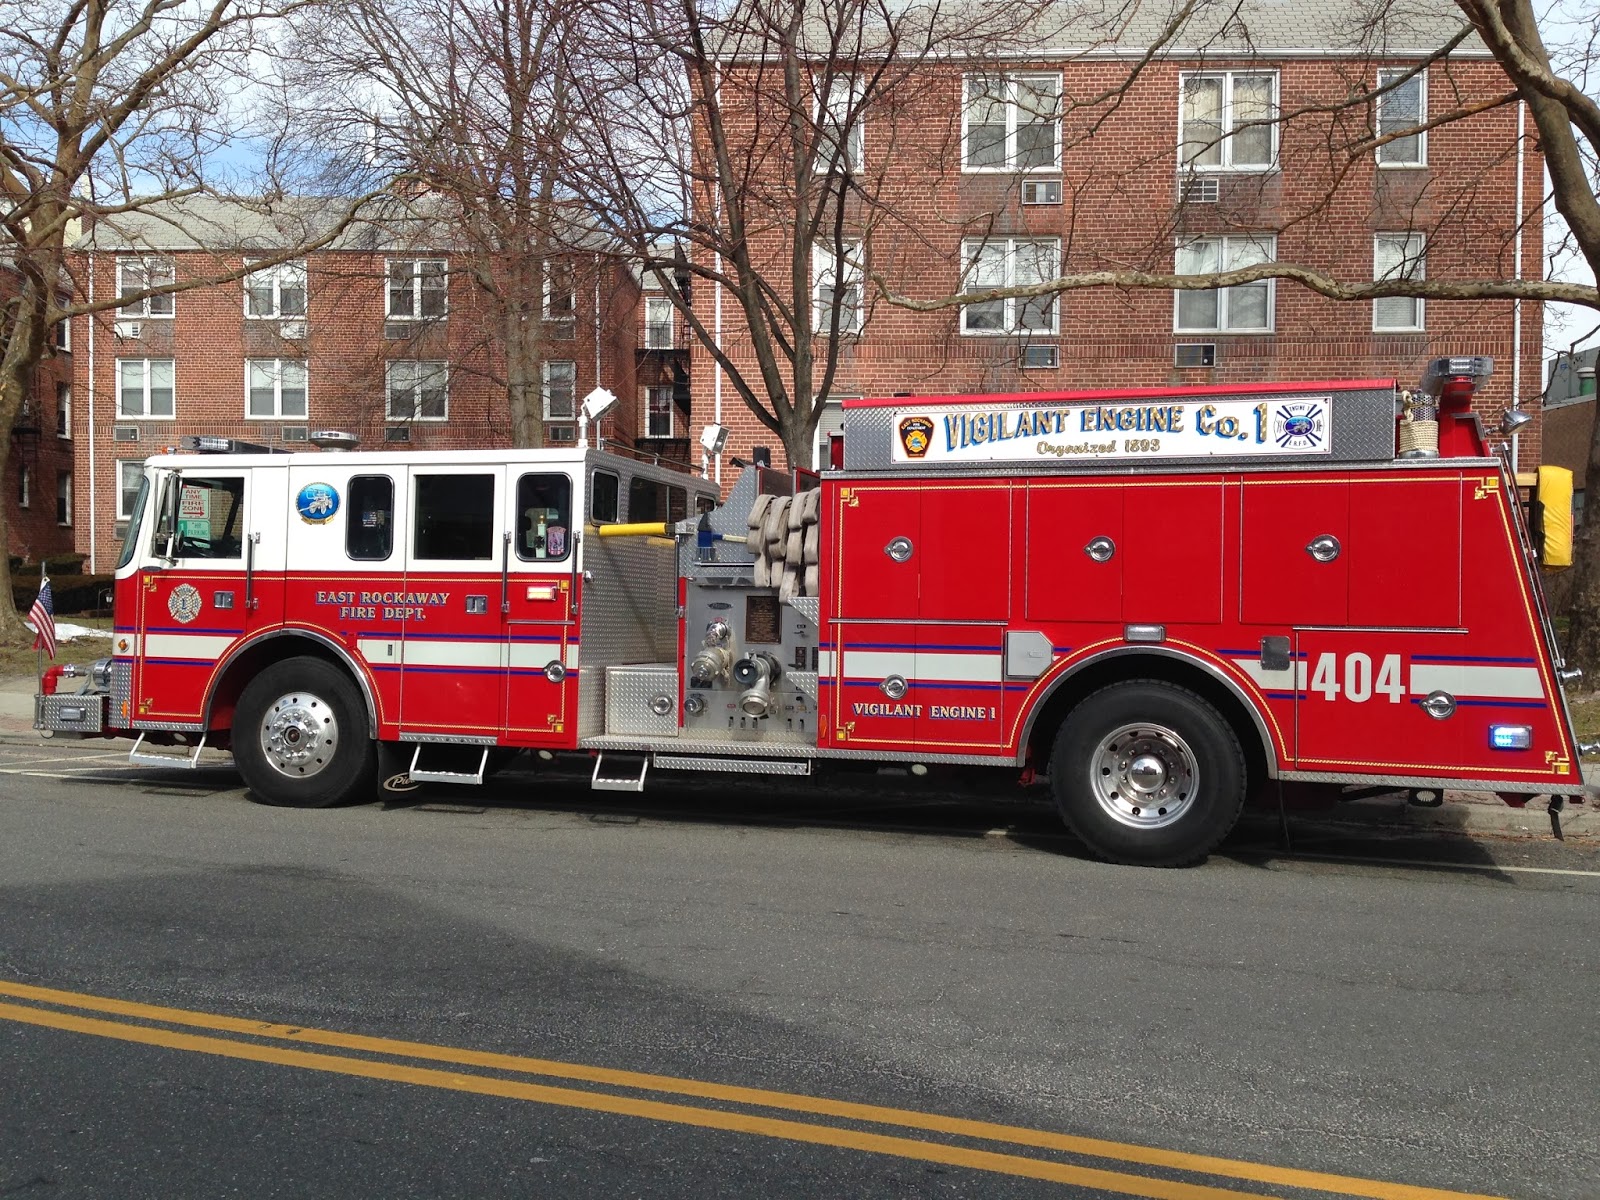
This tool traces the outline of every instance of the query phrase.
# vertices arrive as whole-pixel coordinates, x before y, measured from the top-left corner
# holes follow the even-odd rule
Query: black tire
[[[1050,767],[1051,790],[1062,818],[1075,835],[1098,856],[1117,863],[1167,867],[1186,865],[1204,858],[1227,835],[1237,821],[1244,800],[1246,769],[1238,738],[1224,717],[1204,698],[1177,685],[1155,680],[1136,680],[1108,686],[1087,697],[1074,708],[1057,732]]]
[[[320,658],[298,657],[271,664],[246,685],[236,706],[232,740],[235,762],[254,800],[268,805],[316,809],[371,798],[376,784],[377,750],[369,734],[366,708],[355,684],[345,670]]]

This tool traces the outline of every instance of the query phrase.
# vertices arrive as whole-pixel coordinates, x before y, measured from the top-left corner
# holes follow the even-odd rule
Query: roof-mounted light
[[[332,430],[313,430],[308,435],[308,442],[320,449],[335,451],[344,451],[353,450],[359,443],[359,436],[348,431]]]
[[[1494,360],[1488,356],[1458,356],[1436,358],[1430,361],[1424,371],[1418,389],[1425,394],[1436,397],[1460,393],[1464,388],[1468,397],[1493,374]]]

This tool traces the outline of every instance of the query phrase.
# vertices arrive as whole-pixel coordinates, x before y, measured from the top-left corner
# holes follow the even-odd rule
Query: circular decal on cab
[[[190,584],[180,584],[169,594],[168,603],[169,614],[179,623],[186,624],[192,622],[201,612],[203,602],[199,591]]]
[[[333,486],[323,483],[310,483],[301,488],[296,498],[296,508],[299,515],[305,523],[316,524],[325,523],[335,515],[339,507],[339,494]]]

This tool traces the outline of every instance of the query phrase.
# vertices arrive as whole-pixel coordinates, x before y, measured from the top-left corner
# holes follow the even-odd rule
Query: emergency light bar
[[[282,452],[274,448],[227,437],[211,435],[183,435],[179,440],[179,449],[188,452],[214,454],[265,454]]]
[[[1438,397],[1453,396],[1464,388],[1468,397],[1493,373],[1494,359],[1488,356],[1438,357],[1430,361],[1424,370],[1419,390],[1428,395]]]

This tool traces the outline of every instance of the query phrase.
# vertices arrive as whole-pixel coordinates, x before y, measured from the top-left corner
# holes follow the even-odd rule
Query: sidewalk
[[[1521,810],[1508,806],[1491,793],[1447,792],[1444,805],[1434,808],[1418,808],[1394,796],[1355,801],[1327,809],[1303,811],[1297,814],[1323,822],[1419,832],[1423,831],[1508,837],[1549,837],[1551,833],[1546,796],[1536,797]],[[9,740],[40,737],[33,728],[35,679],[31,676],[0,678],[0,737]],[[1561,816],[1563,834],[1570,838],[1600,838],[1600,761],[1585,764],[1584,771],[1589,793],[1583,804],[1569,804]],[[77,681],[67,680],[67,689],[76,690]]]

